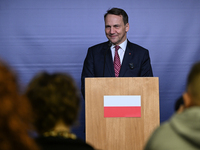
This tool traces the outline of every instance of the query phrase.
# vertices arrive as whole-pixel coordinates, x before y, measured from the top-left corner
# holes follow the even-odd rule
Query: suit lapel
[[[119,75],[119,77],[123,77],[125,73],[129,66],[130,61],[133,55],[133,53],[131,49],[129,48],[130,44],[128,40],[126,50],[124,56],[121,67]]]
[[[106,57],[106,64],[107,66],[111,77],[115,77],[114,68],[114,66],[112,58],[111,50],[109,49],[107,54]]]
[[[104,57],[106,52],[106,58],[105,62],[106,60],[105,67],[105,76],[114,77],[115,75],[114,71],[114,67],[112,57],[111,51],[112,50],[108,49],[108,43],[104,46],[103,51],[103,53]]]

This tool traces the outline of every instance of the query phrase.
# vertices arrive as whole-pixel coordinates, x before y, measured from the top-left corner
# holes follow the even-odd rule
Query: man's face
[[[113,44],[118,45],[125,41],[126,37],[126,33],[127,33],[129,29],[129,25],[127,22],[126,26],[123,21],[123,17],[121,14],[120,16],[116,15],[108,14],[105,19],[105,33],[107,37]]]

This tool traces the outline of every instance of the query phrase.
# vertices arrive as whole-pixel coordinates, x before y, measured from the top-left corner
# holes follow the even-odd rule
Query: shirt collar
[[[122,50],[125,51],[126,50],[127,42],[127,38],[124,42],[119,45]],[[112,44],[112,48],[116,47],[114,46],[116,45]]]

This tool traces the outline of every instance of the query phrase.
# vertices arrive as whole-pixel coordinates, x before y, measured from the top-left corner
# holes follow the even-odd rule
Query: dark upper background
[[[32,77],[38,72],[44,70],[51,72],[66,72],[72,75],[75,79],[79,87],[82,68],[83,63],[88,47],[107,40],[104,31],[104,21],[103,16],[107,9],[114,7],[119,7],[125,10],[129,16],[130,29],[127,36],[129,40],[146,48],[149,50],[154,74],[155,77],[159,77],[160,95],[160,109],[161,123],[169,118],[174,111],[174,104],[177,98],[184,92],[187,74],[192,64],[200,59],[200,0],[154,0],[150,1],[146,0],[142,1],[134,0],[118,0],[114,1],[108,0],[74,0],[74,1],[60,0],[0,0],[0,57],[7,61],[16,71],[19,75],[20,83],[25,87]],[[84,101],[82,101],[82,108],[79,126],[74,128],[74,131],[79,137],[84,139],[83,126],[84,122]]]

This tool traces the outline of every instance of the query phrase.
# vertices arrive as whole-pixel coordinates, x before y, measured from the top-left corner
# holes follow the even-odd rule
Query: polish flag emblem
[[[104,96],[104,117],[141,117],[141,96],[139,95],[118,96],[114,95],[116,96]]]

